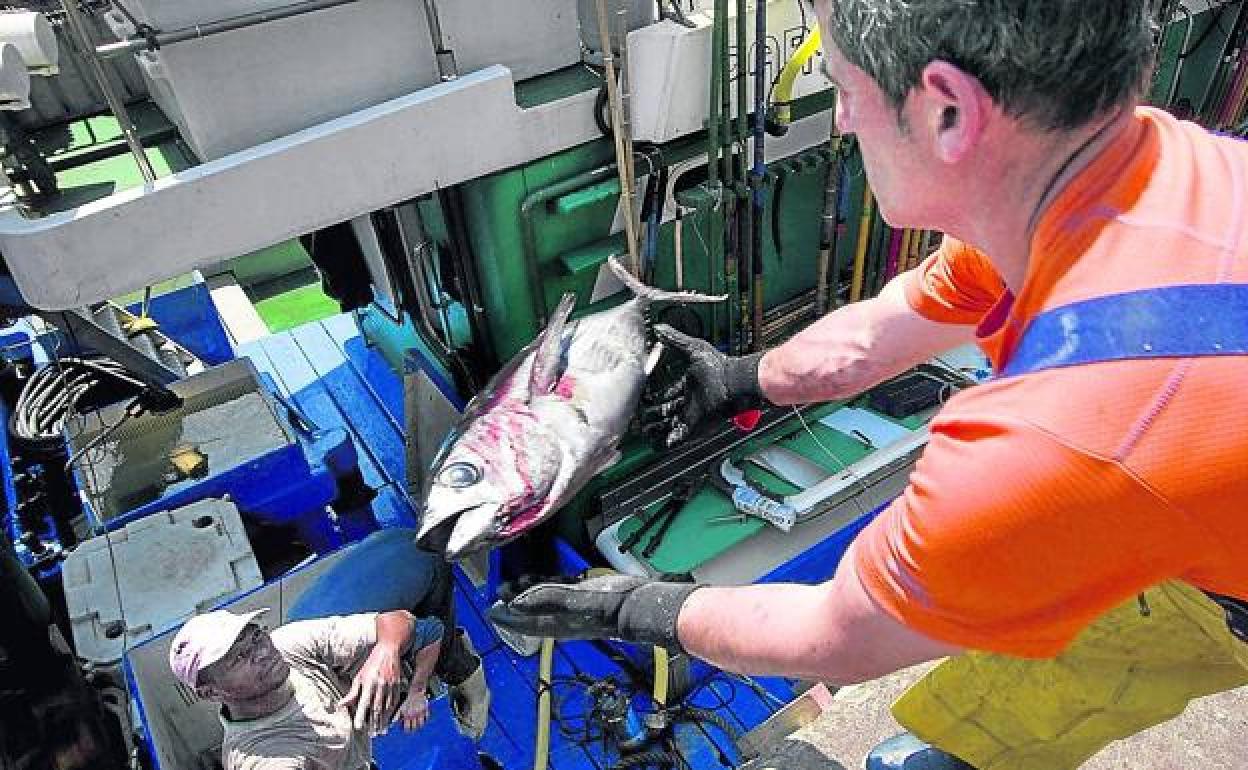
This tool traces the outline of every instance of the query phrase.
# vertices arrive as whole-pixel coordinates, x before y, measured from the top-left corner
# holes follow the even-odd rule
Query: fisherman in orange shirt
[[[833,580],[818,586],[703,587],[618,577],[532,588],[495,613],[498,622],[528,634],[564,637],[610,637],[679,647],[729,670],[851,684],[924,661],[949,657],[893,706],[909,732],[874,750],[868,769],[1052,769],[1076,767],[1106,744],[1179,714],[1191,698],[1247,684],[1248,519],[1248,410],[1233,408],[1248,380],[1248,146],[1137,105],[1154,57],[1148,1],[814,0],[825,42],[825,69],[839,91],[836,120],[842,132],[858,136],[867,174],[885,218],[895,227],[938,229],[949,234],[939,251],[870,300],[842,308],[766,354],[730,359],[707,344],[664,329],[661,336],[691,358],[688,392],[662,410],[668,441],[679,441],[700,422],[761,401],[788,404],[850,397],[955,345],[976,339],[995,364],[997,379],[952,397],[931,425],[931,440],[905,492],[855,540]]]

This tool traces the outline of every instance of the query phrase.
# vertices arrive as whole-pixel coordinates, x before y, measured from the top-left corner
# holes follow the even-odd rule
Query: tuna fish
[[[644,311],[654,301],[715,302],[724,299],[687,292],[666,292],[641,284],[612,259],[609,266],[635,297],[614,308],[569,322],[576,295],[566,294],[538,337],[504,366],[469,405],[432,465],[418,542],[452,560],[511,541],[552,516],[598,473],[619,459],[617,447],[635,413],[646,375],[649,354]]]

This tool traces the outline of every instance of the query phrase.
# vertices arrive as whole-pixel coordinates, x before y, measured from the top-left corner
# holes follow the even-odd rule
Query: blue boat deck
[[[405,493],[402,381],[361,335],[352,315],[339,315],[250,343],[240,351],[275,380],[278,388],[321,428],[346,428],[357,447],[363,479],[379,493],[372,506],[381,526],[415,526],[415,512]],[[478,747],[456,732],[444,697],[435,702],[431,719],[423,730],[407,736],[396,731],[375,741],[377,760],[383,770],[477,768],[477,749],[488,754],[508,770],[533,767],[538,723],[538,658],[519,656],[502,643],[484,618],[489,600],[457,569],[456,601],[459,624],[465,628],[483,659],[494,698],[489,729]],[[607,769],[617,765],[619,754],[604,751],[603,742],[585,719],[589,706],[582,683],[612,678],[631,691],[643,688],[630,685],[627,657],[611,645],[574,642],[556,647],[549,768],[556,770]],[[790,691],[786,683],[769,681],[764,684],[711,672],[686,705],[713,711],[739,734],[753,727],[773,713]],[[741,759],[720,726],[709,721],[681,721],[672,738],[686,766],[698,769],[732,767]],[[648,696],[640,695],[634,701],[641,710],[649,709]]]

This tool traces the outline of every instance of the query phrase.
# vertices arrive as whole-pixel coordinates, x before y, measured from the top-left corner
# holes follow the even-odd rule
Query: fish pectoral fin
[[[618,450],[614,448],[610,448],[597,454],[594,458],[595,466],[594,475],[606,470],[616,464],[622,457],[622,453]]]
[[[567,321],[576,303],[576,294],[568,292],[564,294],[545,329],[541,333],[535,349],[530,375],[528,393],[530,398],[551,392],[557,382],[563,353],[562,348],[563,336]]]

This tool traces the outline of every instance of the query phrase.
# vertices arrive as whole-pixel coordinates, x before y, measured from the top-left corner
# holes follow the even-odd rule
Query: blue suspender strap
[[[1248,355],[1248,284],[1213,284],[1172,286],[1106,296],[1046,311],[1032,320],[999,376],[1007,377],[1056,368],[1110,361],[1240,355]],[[1240,640],[1248,643],[1248,600],[1204,592],[1225,611],[1228,628]]]
[[[1008,377],[1049,369],[1110,361],[1237,355],[1248,355],[1248,284],[1209,284],[1162,287],[1095,298],[1044,312],[1032,320],[998,376]]]

